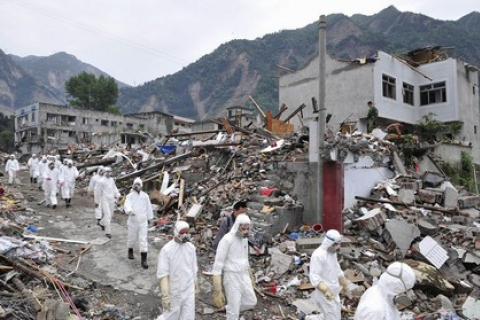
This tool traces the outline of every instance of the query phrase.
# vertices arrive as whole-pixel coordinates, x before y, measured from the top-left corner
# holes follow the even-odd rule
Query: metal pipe
[[[325,15],[321,15],[319,19],[319,99],[318,128],[318,158],[317,181],[317,190],[318,194],[317,209],[317,222],[322,223],[323,221],[324,191],[323,168],[323,160],[321,155],[325,145],[325,139],[326,125],[325,121],[326,115],[326,82],[326,19]]]

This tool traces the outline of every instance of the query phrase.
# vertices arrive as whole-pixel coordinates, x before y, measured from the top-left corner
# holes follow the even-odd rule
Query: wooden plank
[[[287,118],[282,121],[287,122],[292,118],[299,112],[303,110],[306,106],[304,103],[301,105],[290,114]]]
[[[179,209],[183,206],[185,190],[185,179],[180,179],[180,185],[179,196],[178,207]]]
[[[253,98],[253,97],[250,96],[252,95],[248,95],[248,97],[252,103],[253,103],[255,107],[264,118],[266,117],[265,113]]]

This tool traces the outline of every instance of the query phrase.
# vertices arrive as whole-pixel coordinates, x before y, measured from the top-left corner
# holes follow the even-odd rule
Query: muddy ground
[[[127,259],[126,237],[127,239],[126,214],[116,212],[112,222],[112,238],[108,239],[96,223],[92,198],[77,192],[72,199],[72,207],[67,208],[59,196],[57,209],[48,208],[37,203],[43,198],[43,192],[30,182],[26,171],[19,174],[22,185],[17,188],[24,194],[27,207],[32,208],[25,213],[36,220],[34,226],[38,230],[34,235],[74,240],[88,241],[95,244],[78,259],[73,259],[85,245],[58,241],[55,246],[71,251],[71,253],[56,253],[54,268],[64,281],[87,289],[84,290],[69,290],[72,297],[81,298],[88,303],[89,314],[100,319],[154,319],[161,314],[161,300],[155,275],[156,271],[158,252],[168,239],[163,231],[154,230],[149,232],[149,249],[148,260],[149,268],[145,271],[140,265],[140,257],[137,246],[134,260]],[[258,302],[257,309],[243,313],[243,319],[281,319],[280,304],[285,316],[294,315],[294,310],[278,298],[257,296]],[[200,292],[196,300],[196,319],[225,319],[224,312],[217,312],[212,305],[210,276],[199,274]],[[206,250],[197,250],[199,270],[213,263],[212,254]],[[254,259],[251,263],[258,263]]]

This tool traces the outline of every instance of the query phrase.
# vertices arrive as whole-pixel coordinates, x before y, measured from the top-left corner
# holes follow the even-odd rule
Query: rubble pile
[[[86,188],[90,175],[101,165],[112,166],[118,189],[125,195],[129,192],[133,179],[141,177],[157,213],[155,224],[148,230],[156,236],[167,239],[174,221],[180,218],[187,219],[194,231],[194,240],[206,284],[214,255],[211,247],[220,218],[231,213],[231,207],[237,200],[248,199],[248,213],[254,224],[249,240],[260,248],[260,252],[250,251],[251,264],[256,280],[256,291],[261,302],[254,311],[255,319],[321,319],[320,315],[315,315],[316,307],[308,298],[314,289],[308,281],[310,256],[323,240],[324,230],[322,224],[306,225],[302,218],[304,207],[295,191],[294,173],[286,169],[286,162],[308,162],[308,142],[301,136],[293,134],[278,136],[258,130],[242,132],[192,135],[184,141],[170,139],[144,150],[150,156],[144,160],[131,150],[113,148],[106,154],[86,153],[72,154],[81,173],[78,188]],[[404,168],[394,143],[378,140],[367,134],[336,134],[328,138],[322,158],[343,163],[350,156],[355,163],[362,157],[369,157],[378,165],[398,169],[396,178],[379,181],[368,197],[356,196],[357,204],[343,212],[344,224],[342,247],[339,255],[340,263],[350,283],[350,295],[343,300],[344,319],[352,319],[361,294],[370,287],[392,261],[404,261],[416,271],[417,282],[408,294],[415,304],[402,310],[405,319],[480,319],[480,197],[450,183],[444,175],[434,172],[409,174]],[[34,211],[27,209],[19,193],[0,198],[2,212],[0,245],[2,300],[0,315],[17,313],[23,319],[51,319],[53,312],[71,311],[86,318],[93,317],[93,306],[99,311],[94,315],[123,320],[122,309],[101,307],[99,302],[85,298],[81,291],[90,289],[91,284],[80,277],[69,278],[70,274],[54,263],[68,251],[70,260],[88,253],[89,243],[79,243],[75,252],[52,245],[48,239],[32,237],[29,228],[35,221]],[[218,316],[209,301],[197,298],[197,312],[214,319]],[[201,286],[202,294],[210,296],[211,285]]]

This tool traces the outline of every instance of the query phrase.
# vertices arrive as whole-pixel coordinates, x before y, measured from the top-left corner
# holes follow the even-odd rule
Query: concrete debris
[[[261,127],[239,127],[223,119],[215,122],[224,126],[225,130],[171,134],[154,143],[145,145],[141,150],[119,145],[108,149],[78,150],[64,156],[75,161],[80,171],[77,187],[86,198],[90,178],[100,165],[110,165],[119,191],[125,196],[129,191],[135,178],[140,177],[155,209],[155,218],[149,229],[149,242],[162,245],[170,239],[174,222],[182,218],[190,223],[202,273],[201,294],[197,301],[197,316],[205,315],[205,319],[220,319],[209,300],[211,289],[209,275],[214,256],[212,244],[219,229],[219,221],[231,215],[233,205],[240,200],[248,201],[247,212],[253,223],[250,235],[250,265],[255,276],[256,292],[262,298],[261,307],[244,317],[250,319],[323,319],[309,297],[313,289],[308,277],[310,256],[321,243],[325,232],[331,227],[313,219],[314,199],[311,181],[312,169],[309,165],[309,138],[305,133],[274,133]],[[410,293],[415,303],[403,312],[404,319],[428,319],[458,312],[465,317],[479,318],[480,305],[476,291],[480,283],[480,197],[452,184],[444,174],[437,172],[412,170],[398,144],[385,140],[379,141],[371,135],[349,130],[346,134],[329,133],[320,157],[345,165],[343,188],[346,193],[338,197],[339,220],[343,220],[343,240],[338,254],[340,263],[350,283],[351,294],[343,300],[344,314],[351,319],[362,293],[371,286],[391,262],[401,260],[410,265],[417,275],[417,282]],[[61,284],[43,274],[54,273],[69,294],[79,299],[79,290],[92,290],[90,301],[78,312],[87,318],[95,310],[95,318],[129,319],[122,308],[104,303],[102,294],[87,280],[75,274],[76,270],[51,265],[65,256],[74,264],[93,253],[78,246],[87,244],[101,247],[110,241],[101,237],[69,239],[65,236],[32,235],[37,220],[29,200],[22,197],[22,193],[13,188],[1,194],[0,239],[1,283],[6,297],[21,295],[28,302],[21,308],[13,299],[0,307],[0,315],[16,313],[23,319],[49,319],[53,311],[64,317],[70,306],[53,299],[39,298],[40,309],[26,292],[40,290],[34,297],[52,297],[54,290]],[[142,288],[156,281],[154,276],[145,283],[129,284],[128,289],[140,295],[159,291],[154,287]],[[122,212],[122,199],[118,199],[114,232],[123,233],[125,217]],[[49,217],[44,223],[73,227],[62,215]],[[26,291],[14,286],[12,269],[21,274]],[[416,154],[415,158],[421,162],[423,156]]]

